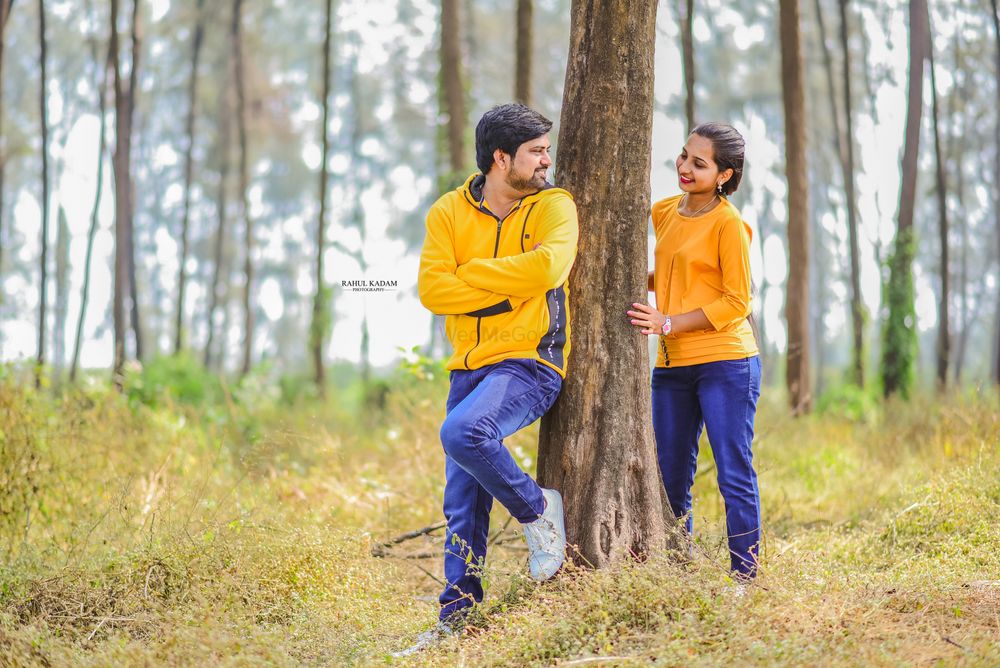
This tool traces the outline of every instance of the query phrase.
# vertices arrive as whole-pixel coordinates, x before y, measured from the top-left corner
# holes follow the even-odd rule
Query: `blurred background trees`
[[[529,101],[558,125],[583,121],[559,115],[569,49],[570,0],[411,0],[207,3],[202,0],[1,0],[0,5],[0,350],[5,360],[34,359],[43,379],[78,378],[81,369],[121,379],[130,361],[185,353],[234,378],[256,367],[325,384],[332,378],[374,378],[414,346],[436,357],[446,354],[442,325],[420,309],[415,296],[416,263],[427,205],[474,170],[473,125],[486,108],[515,98]],[[995,0],[790,0],[774,3],[675,0],[658,6],[651,186],[654,199],[676,192],[672,160],[689,126],[708,119],[733,122],[748,139],[747,175],[734,201],[754,228],[756,307],[767,384],[785,388],[796,409],[859,388],[873,394],[1000,383],[1000,123],[1000,31]],[[387,293],[356,292],[344,281],[396,281]],[[799,61],[798,84],[786,74]]]

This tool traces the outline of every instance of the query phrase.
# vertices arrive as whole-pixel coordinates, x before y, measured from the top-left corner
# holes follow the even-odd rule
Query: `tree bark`
[[[928,51],[931,80],[931,88],[933,131],[935,154],[935,187],[939,218],[940,263],[939,267],[941,286],[938,309],[938,335],[936,347],[936,379],[938,388],[943,390],[947,386],[949,362],[951,354],[950,319],[949,301],[951,296],[949,249],[948,241],[949,231],[949,223],[947,213],[947,187],[943,152],[940,133],[939,102],[936,81],[936,72],[933,43],[928,38]]]
[[[441,36],[440,55],[441,81],[443,90],[444,114],[447,118],[446,129],[450,172],[447,181],[454,182],[465,178],[465,143],[464,138],[466,118],[465,101],[465,92],[462,69],[461,46],[461,25],[459,15],[458,0],[441,0]]]
[[[113,381],[116,387],[122,389],[126,329],[124,301],[128,285],[128,265],[126,254],[127,219],[130,209],[129,201],[131,194],[129,167],[130,119],[128,106],[121,74],[119,35],[117,27],[119,0],[110,0],[110,18],[111,26],[110,49],[113,60],[113,77],[115,108],[115,147],[113,161],[115,188],[115,235],[113,303],[114,345]]]
[[[225,256],[224,252],[227,235],[227,185],[229,178],[231,143],[231,130],[230,119],[231,111],[232,59],[231,50],[226,51],[222,90],[220,91],[218,141],[219,177],[216,195],[216,205],[218,220],[214,250],[213,273],[209,298],[209,308],[207,316],[207,340],[204,353],[204,364],[207,368],[212,366],[216,330],[215,321],[221,295]],[[223,341],[227,334],[223,331]]]
[[[786,369],[786,382],[790,407],[795,415],[809,412],[812,401],[810,375],[809,336],[809,217],[803,69],[800,34],[798,0],[780,0],[779,20],[785,134],[786,173],[788,183],[788,234],[789,270],[787,286],[786,311],[788,338]]]
[[[48,131],[47,96],[46,88],[47,82],[47,45],[44,0],[38,0],[40,52],[40,81],[39,92],[42,150],[41,161],[42,194],[41,205],[42,214],[41,237],[39,317],[37,351],[35,375],[36,388],[41,386],[42,370],[45,360],[48,251],[49,196]]]
[[[693,50],[693,22],[694,0],[681,0],[677,3],[684,2],[684,12],[681,18],[681,35],[682,55],[685,89],[685,114],[687,125],[687,132],[691,132],[695,126],[695,64]]]
[[[254,316],[250,298],[253,281],[253,228],[250,211],[248,191],[249,183],[247,120],[242,28],[242,0],[234,0],[232,32],[236,71],[235,75],[237,110],[236,116],[239,147],[239,168],[240,210],[244,225],[244,279],[243,288],[244,334],[241,372],[244,376],[251,370]]]
[[[952,359],[953,380],[960,387],[970,329],[969,308],[969,222],[967,218],[965,198],[965,170],[961,166],[967,150],[966,134],[969,127],[969,115],[959,111],[959,105],[968,99],[970,88],[970,77],[964,76],[961,88],[953,86],[949,94],[947,116],[961,121],[954,133],[950,135],[946,150],[946,154],[950,164],[959,166],[955,171],[954,191],[956,203],[954,220],[959,227],[961,241],[957,286],[952,287],[959,297],[956,337]],[[953,67],[955,72],[964,72],[965,63],[962,52],[961,34],[965,24],[961,21],[953,37]]]
[[[834,70],[831,52],[826,40],[826,31],[822,0],[814,0],[814,7],[817,24],[819,42],[823,59],[827,92],[833,129],[832,141],[846,187],[848,174],[846,170],[845,139],[840,120],[840,113],[836,91]],[[811,247],[813,255],[813,262],[818,270],[811,272],[815,302],[819,304],[827,303],[827,278],[819,268],[826,264],[823,252],[825,247],[822,230],[811,236]],[[822,395],[824,390],[824,366],[825,366],[822,322],[824,314],[821,309],[812,309],[813,322],[812,326],[815,345],[814,354],[817,374],[816,385],[816,395]],[[852,380],[856,383],[856,366],[852,365]],[[813,195],[818,199],[819,195],[814,188]],[[821,192],[829,193],[825,185]]]
[[[189,251],[189,228],[193,174],[193,150],[195,138],[195,123],[197,115],[198,72],[204,32],[204,0],[197,0],[196,8],[197,16],[192,46],[191,74],[188,90],[189,105],[186,123],[187,143],[185,147],[184,190],[183,211],[181,225],[181,248],[178,272],[178,294],[174,338],[174,353],[179,354],[185,346],[184,333],[184,311],[187,281],[186,265]]]
[[[52,364],[55,378],[60,380],[65,363],[66,322],[68,315],[69,277],[70,262],[69,253],[70,234],[64,207],[60,206],[57,217],[57,230],[55,254],[55,295],[53,331]]]
[[[91,211],[86,250],[80,311],[77,322],[70,372],[70,383],[75,382],[78,370],[86,312],[88,304],[93,250],[96,233],[99,223],[99,215],[103,181],[104,159],[106,148],[106,94],[108,79],[108,73],[112,65],[110,48],[103,68],[97,58],[96,38],[91,45],[91,51],[97,70],[98,106],[99,119],[98,156],[94,202]]]
[[[131,64],[127,97],[129,125],[129,154],[128,165],[129,173],[128,186],[130,190],[128,205],[126,248],[128,269],[128,281],[130,300],[131,325],[133,331],[136,360],[144,360],[144,340],[140,314],[140,303],[138,297],[138,285],[136,277],[135,244],[135,206],[136,200],[135,183],[131,170],[132,145],[135,125],[136,96],[139,85],[138,76],[141,48],[141,40],[139,20],[140,0],[133,0],[133,7],[131,25]]]
[[[1000,385],[1000,284],[996,288],[996,313],[994,337],[993,379],[996,384]],[[996,50],[996,87],[998,108],[1000,108],[1000,18],[998,18],[998,5],[997,0],[991,0],[991,10]],[[1000,116],[996,116],[994,127],[994,180],[1000,177]],[[994,209],[997,249],[998,258],[1000,256],[1000,192],[994,187]]]
[[[331,87],[331,57],[333,0],[326,0],[325,31],[323,54],[322,107],[321,143],[322,147],[319,186],[319,210],[316,233],[316,291],[313,306],[310,334],[310,345],[313,361],[315,383],[320,396],[324,398],[326,389],[326,378],[323,352],[324,344],[329,328],[331,291],[326,287],[324,273],[324,255],[326,248],[325,235],[327,200],[328,176],[330,91]]]
[[[909,0],[909,54],[908,101],[897,230],[893,253],[889,261],[890,273],[888,288],[888,318],[885,326],[881,370],[884,396],[898,393],[905,397],[909,395],[913,380],[913,366],[917,346],[912,267],[915,251],[913,220],[917,181],[919,144],[922,107],[924,62],[927,56],[929,28],[926,0]]]
[[[580,226],[579,252],[570,279],[570,310],[573,315],[573,346],[568,374],[555,407],[541,420],[538,473],[541,485],[561,490],[565,500],[567,539],[576,547],[581,563],[600,568],[628,556],[644,556],[665,546],[665,525],[661,496],[663,492],[652,436],[647,341],[633,330],[623,314],[630,303],[647,299],[647,224],[650,200],[649,180],[653,99],[653,66],[656,2],[574,0],[571,13],[571,44],[566,75],[556,181],[576,196]]]
[[[515,52],[516,56],[515,77],[515,100],[529,107],[532,103],[531,92],[531,86],[533,54],[533,35],[532,31],[533,15],[533,0],[517,0]]]
[[[860,283],[860,261],[859,224],[857,210],[857,197],[855,188],[854,129],[852,109],[851,63],[849,42],[848,7],[848,0],[839,0],[840,20],[840,38],[843,55],[842,68],[843,94],[845,118],[845,133],[842,140],[841,165],[846,196],[850,250],[851,309],[853,342],[852,351],[852,381],[860,387],[865,385],[865,359],[864,332],[865,314],[862,299]]]

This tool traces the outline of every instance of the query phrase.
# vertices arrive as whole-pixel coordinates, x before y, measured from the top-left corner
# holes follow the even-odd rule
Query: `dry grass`
[[[436,555],[441,549],[440,531],[395,545],[387,558],[372,558],[371,548],[400,533],[439,522],[444,463],[437,439],[446,387],[440,379],[399,382],[381,409],[354,420],[335,402],[287,408],[269,399],[236,398],[220,407],[142,406],[95,387],[55,398],[10,385],[0,386],[0,545],[6,566],[0,573],[0,665],[363,665],[383,663],[433,621],[441,566]],[[539,587],[527,580],[518,541],[506,542],[504,511],[496,510],[494,529],[499,535],[487,566],[487,598],[463,635],[399,665],[799,665],[1000,664],[1000,420],[995,397],[967,396],[878,407],[860,421],[829,414],[791,421],[778,406],[762,407],[755,446],[766,522],[763,575],[740,597],[725,572],[721,506],[706,446],[694,496],[699,559],[680,565],[663,555],[600,572],[570,571]],[[526,465],[532,465],[533,428],[508,442]]]

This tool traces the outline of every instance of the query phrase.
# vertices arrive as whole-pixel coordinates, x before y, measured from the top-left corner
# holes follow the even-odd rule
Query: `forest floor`
[[[0,658],[2,666],[223,665],[639,666],[644,665],[1000,665],[1000,416],[996,394],[925,397],[885,405],[846,395],[811,417],[791,419],[775,398],[765,398],[758,417],[755,450],[766,525],[761,576],[742,596],[727,575],[720,502],[708,447],[704,447],[695,493],[697,557],[685,565],[665,554],[601,571],[570,570],[539,586],[526,578],[525,553],[502,508],[493,517],[498,542],[491,550],[486,571],[487,598],[462,634],[408,660],[390,657],[434,622],[440,574],[441,531],[394,545],[384,557],[372,557],[373,548],[395,536],[439,522],[444,462],[438,438],[446,382],[413,369],[394,379],[391,391],[285,404],[264,386],[245,383],[218,401],[177,401],[136,391],[123,397],[96,384],[77,391],[37,393],[9,378],[0,385]],[[516,456],[531,469],[537,426],[508,440]]]

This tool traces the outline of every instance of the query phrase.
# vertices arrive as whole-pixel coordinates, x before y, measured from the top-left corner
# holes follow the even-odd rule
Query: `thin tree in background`
[[[251,369],[254,320],[254,315],[250,298],[253,281],[253,228],[250,211],[249,198],[249,180],[246,100],[242,26],[242,0],[234,0],[232,31],[232,40],[235,62],[235,82],[237,111],[236,116],[239,147],[239,185],[240,193],[239,206],[244,225],[244,276],[242,305],[244,310],[244,334],[241,373],[245,375]]]
[[[212,367],[216,328],[215,322],[222,290],[222,278],[226,274],[225,261],[225,247],[228,229],[227,205],[228,199],[227,186],[229,179],[231,144],[231,136],[232,54],[231,50],[227,50],[224,59],[223,83],[219,98],[218,145],[216,153],[219,159],[219,172],[216,196],[216,206],[218,221],[214,245],[212,276],[207,317],[207,340],[204,352],[204,363],[206,367]],[[224,340],[226,333],[225,328],[222,336]]]
[[[59,380],[66,361],[65,357],[66,327],[68,314],[70,259],[69,255],[70,233],[65,209],[61,204],[58,208],[55,253],[55,291],[53,327],[52,366],[56,372],[55,376]]]
[[[926,0],[909,0],[909,54],[908,101],[897,230],[893,252],[889,262],[890,274],[887,289],[888,315],[884,331],[881,370],[884,396],[898,393],[904,397],[908,397],[913,381],[913,368],[917,345],[912,265],[915,253],[913,222],[917,180],[924,67],[929,45],[929,30]]]
[[[785,310],[788,332],[786,371],[786,382],[790,407],[795,415],[810,411],[812,398],[811,394],[809,344],[809,218],[803,68],[800,33],[798,0],[779,0],[779,21],[783,102],[785,118],[785,139],[786,173],[788,184],[788,243],[789,269]]]
[[[40,62],[40,75],[39,96],[41,133],[42,193],[41,206],[42,210],[40,274],[39,321],[35,377],[36,387],[41,385],[42,368],[45,362],[46,318],[48,266],[48,250],[49,194],[48,154],[49,150],[47,99],[47,45],[44,0],[38,0],[38,7]]]
[[[330,324],[330,300],[333,292],[326,286],[324,275],[325,234],[328,180],[330,91],[331,85],[331,56],[333,0],[326,0],[325,29],[323,52],[322,107],[321,143],[322,144],[319,189],[319,209],[316,234],[316,291],[314,299],[310,332],[310,347],[313,360],[315,382],[320,396],[325,396],[326,377],[323,353],[324,343]]]
[[[565,498],[567,538],[587,564],[599,568],[632,555],[643,556],[664,546],[665,524],[661,496],[663,492],[651,432],[647,342],[631,330],[623,311],[630,303],[646,300],[647,253],[646,242],[650,196],[650,166],[656,2],[629,2],[625,0],[574,0],[560,135],[556,182],[574,193],[579,212],[580,234],[579,251],[570,279],[570,309],[573,314],[573,360],[559,399],[542,421],[540,430],[538,476],[541,485],[559,489]]]
[[[515,67],[515,100],[529,107],[532,103],[531,94],[532,64],[533,58],[533,35],[532,31],[533,17],[533,0],[517,0],[516,14]]]
[[[694,0],[678,0],[678,8],[683,3],[684,8],[680,28],[685,89],[685,114],[687,125],[687,131],[690,132],[695,126],[695,64],[693,50],[693,24]]]
[[[5,247],[5,227],[2,223],[5,219],[4,212],[4,182],[6,162],[6,144],[5,137],[2,131],[2,125],[4,108],[3,103],[3,59],[5,47],[6,28],[14,0],[0,0],[0,276],[2,276],[3,260],[3,255]],[[0,295],[0,303],[2,303],[2,295]]]
[[[466,111],[461,48],[462,33],[471,34],[475,30],[472,24],[473,14],[468,2],[466,20],[462,23],[459,16],[459,0],[441,0],[439,62],[440,68],[438,96],[439,100],[439,116],[446,118],[444,125],[439,125],[437,138],[439,155],[448,155],[447,165],[441,165],[438,177],[438,191],[444,191],[452,188],[466,179],[465,147]],[[432,356],[443,340],[444,316],[434,315],[431,320],[428,354]],[[474,48],[470,48],[470,54],[474,54]]]
[[[997,0],[991,0],[991,12],[996,50],[996,80],[997,108],[1000,109],[1000,17]],[[996,384],[1000,384],[1000,286],[998,284],[996,298],[996,316],[994,338],[993,378]],[[995,115],[994,130],[994,182],[1000,177],[1000,115]],[[998,257],[1000,257],[1000,190],[994,187],[994,214]]]
[[[103,66],[98,59],[97,38],[93,35],[89,41],[92,59],[95,65],[96,73],[95,77],[98,99],[99,129],[95,194],[91,212],[84,265],[84,275],[81,293],[81,304],[77,322],[69,377],[71,383],[75,382],[78,371],[84,324],[88,305],[93,251],[96,234],[99,223],[99,213],[102,193],[104,162],[106,147],[106,95],[108,79],[108,73],[111,68],[111,55],[110,48]]]
[[[117,25],[119,5],[118,0],[110,0],[110,20],[111,24],[110,49],[113,65],[113,79],[115,110],[115,135],[116,139],[113,160],[115,187],[115,236],[113,310],[114,346],[113,380],[117,388],[122,388],[126,331],[124,301],[127,288],[128,265],[126,255],[125,240],[131,190],[129,166],[130,118],[121,72],[119,34]]]
[[[443,112],[447,119],[446,130],[449,173],[447,175],[445,188],[450,187],[465,178],[465,127],[466,123],[465,90],[462,69],[461,46],[461,25],[459,17],[458,0],[441,0],[440,58]]]
[[[129,155],[128,162],[129,176],[128,185],[130,189],[126,233],[126,258],[128,270],[128,283],[130,302],[131,325],[133,332],[136,359],[144,360],[144,340],[140,314],[140,303],[138,297],[138,284],[136,275],[135,246],[135,203],[137,199],[135,189],[135,181],[131,173],[132,138],[135,126],[136,94],[139,87],[138,80],[139,65],[141,50],[141,42],[139,18],[140,14],[140,0],[133,0],[131,27],[131,63],[127,93],[127,97],[129,125]]]
[[[864,342],[865,316],[861,293],[859,229],[857,198],[855,187],[854,128],[852,109],[851,58],[849,41],[848,0],[839,0],[840,22],[840,39],[842,51],[842,87],[845,124],[845,133],[841,136],[838,129],[840,162],[846,197],[850,251],[851,310],[852,326],[852,381],[860,387],[865,385],[865,349]]]
[[[959,295],[959,306],[957,335],[954,347],[952,377],[958,386],[961,382],[969,337],[972,330],[970,324],[976,320],[983,301],[980,294],[975,300],[975,316],[970,317],[969,278],[970,224],[965,196],[966,192],[964,161],[969,145],[966,134],[970,128],[968,111],[960,112],[958,107],[970,97],[972,80],[967,71],[961,42],[965,21],[961,20],[953,38],[953,55],[954,71],[963,73],[961,87],[954,86],[949,96],[948,117],[962,121],[951,137],[949,148],[946,152],[951,163],[955,168],[955,222],[959,226],[961,241],[957,286],[952,290]]]
[[[368,262],[365,254],[368,239],[364,208],[361,202],[361,197],[366,181],[371,176],[371,160],[362,153],[361,148],[365,133],[364,124],[370,109],[355,59],[353,65],[350,69],[353,73],[350,86],[353,112],[350,140],[349,158],[353,166],[352,177],[354,193],[352,210],[350,215],[353,226],[358,230],[360,241],[358,251],[349,253],[359,265],[362,275],[366,275],[368,271]],[[370,353],[370,331],[367,306],[363,306],[360,347],[359,351],[360,377],[364,389],[368,390],[371,372]]]
[[[938,207],[939,222],[940,262],[939,268],[941,285],[938,309],[938,336],[936,346],[936,379],[939,390],[947,386],[949,361],[951,356],[950,317],[949,301],[951,296],[950,277],[949,244],[948,245],[949,227],[947,211],[947,187],[943,152],[940,133],[940,115],[933,42],[928,35],[928,50],[931,84],[932,120],[935,155],[935,188]]]
[[[843,167],[845,161],[844,150],[845,138],[842,130],[832,55],[828,44],[822,0],[814,0],[814,12],[817,24],[818,38],[825,72],[826,93],[833,130],[830,135],[839,164]],[[820,268],[830,265],[831,250],[820,227],[811,237],[812,262],[817,268],[810,277],[814,282],[811,288],[813,298],[817,304],[826,304],[829,299],[829,287],[826,273]],[[826,313],[820,308],[812,308],[811,312],[812,318],[812,336],[815,364],[818,372],[815,390],[817,395],[822,395],[824,388],[825,351],[823,321]],[[810,184],[813,190],[812,200],[818,202],[821,194],[827,196],[828,203],[836,210],[839,206],[829,199],[829,185],[824,182]]]
[[[185,347],[184,334],[184,311],[187,282],[187,272],[186,267],[189,250],[189,229],[193,172],[193,152],[195,137],[195,123],[197,115],[198,72],[204,33],[204,0],[196,0],[196,20],[192,46],[191,72],[188,89],[189,104],[186,125],[187,142],[185,147],[184,166],[184,194],[181,227],[181,244],[178,273],[178,288],[177,309],[175,318],[174,349],[176,355]]]

